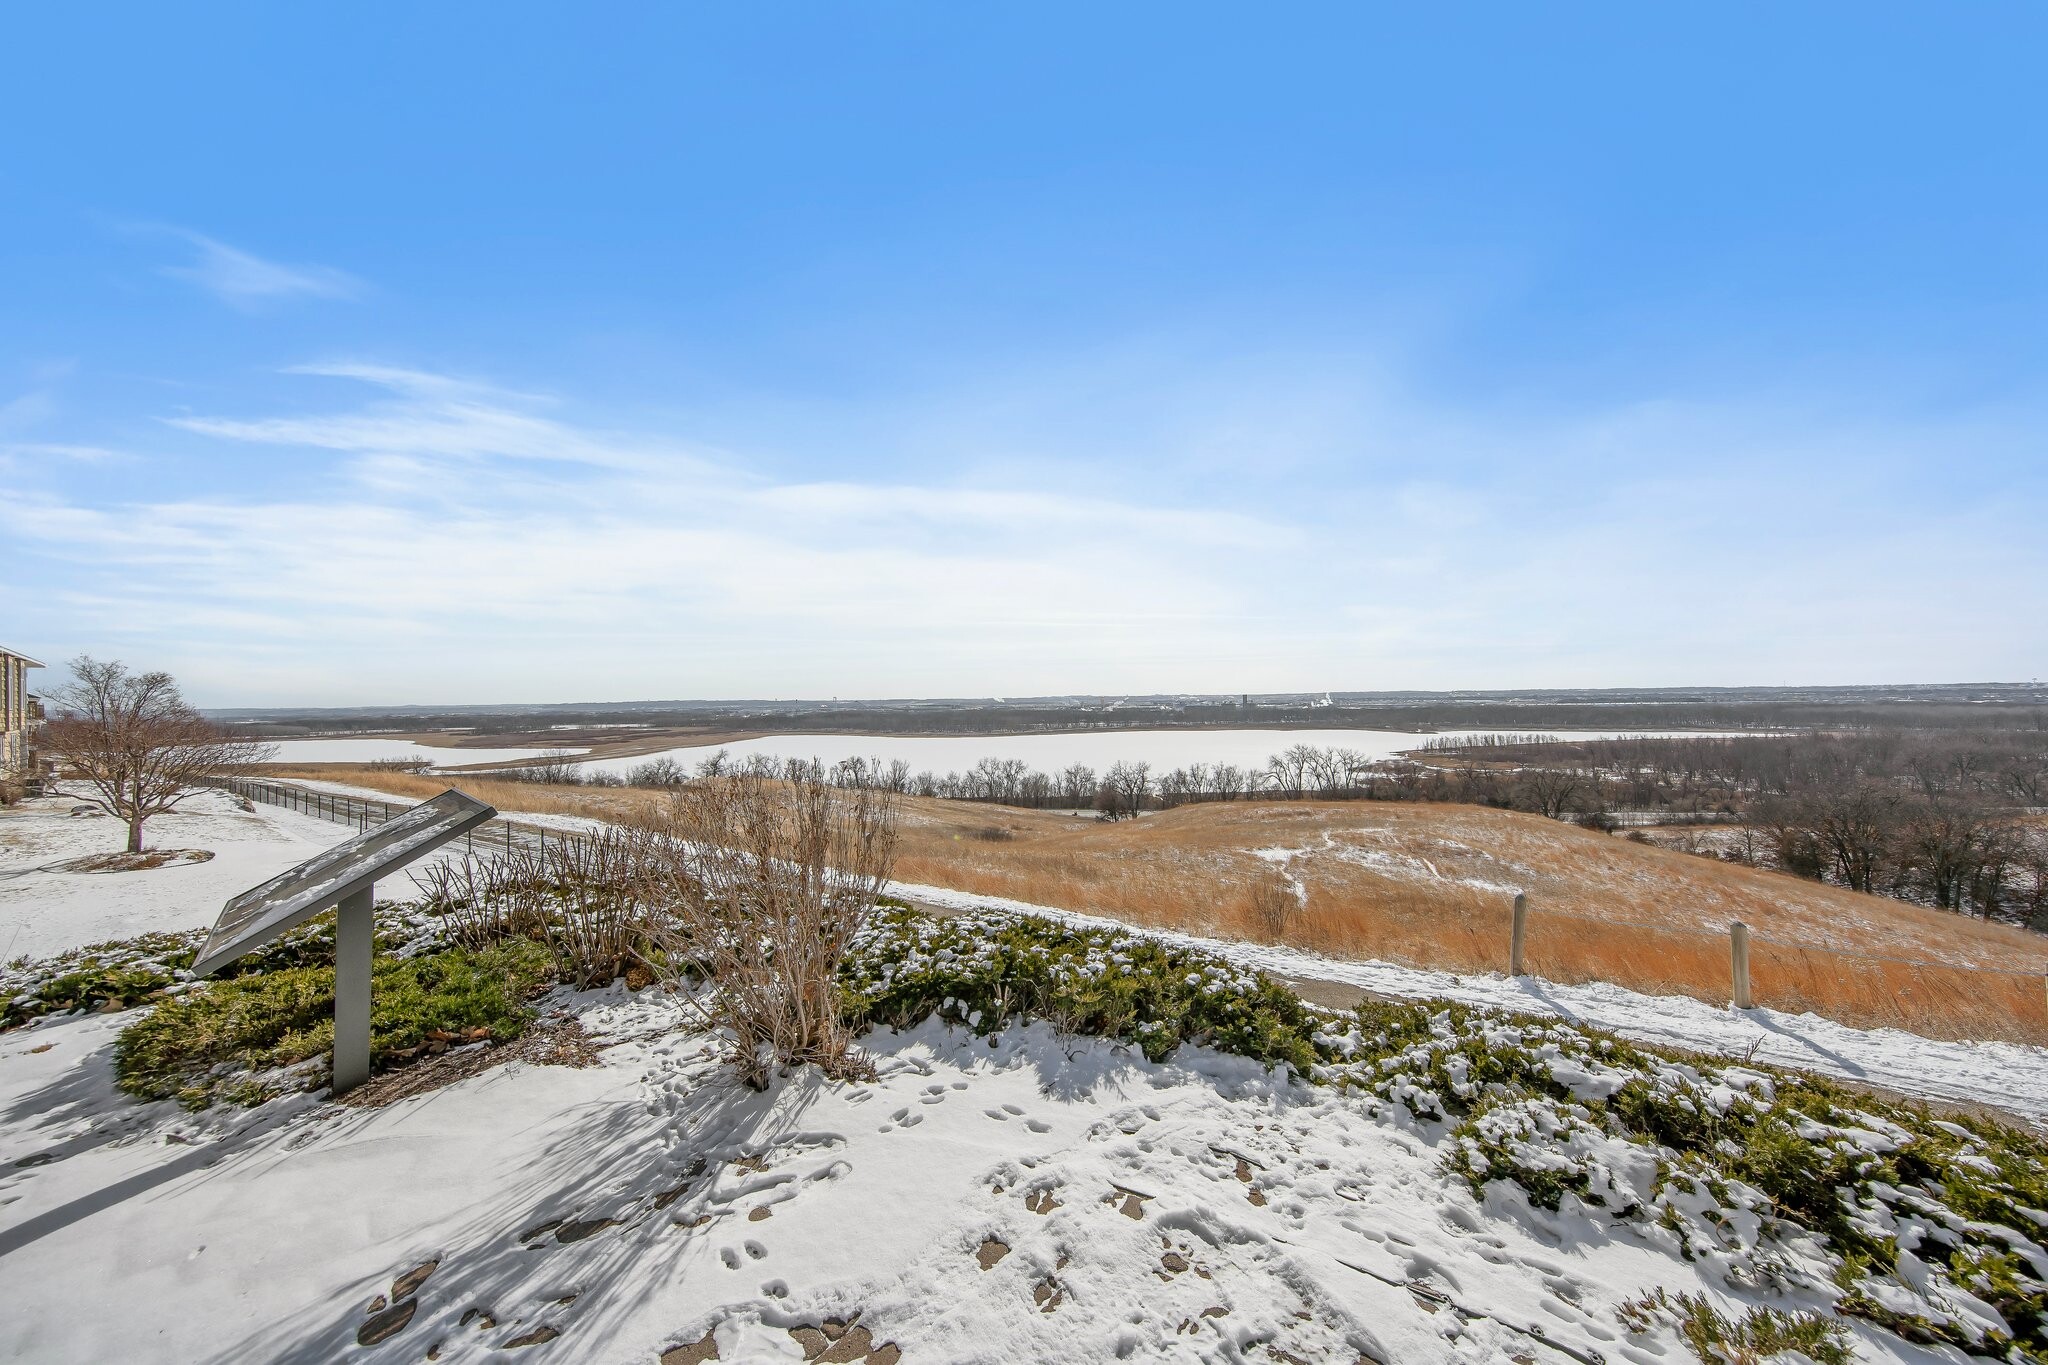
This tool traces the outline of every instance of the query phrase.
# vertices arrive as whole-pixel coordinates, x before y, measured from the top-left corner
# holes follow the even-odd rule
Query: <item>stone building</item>
[[[33,730],[42,722],[41,704],[30,694],[27,685],[27,670],[45,666],[28,656],[0,647],[0,777],[18,778],[29,776],[28,765]]]

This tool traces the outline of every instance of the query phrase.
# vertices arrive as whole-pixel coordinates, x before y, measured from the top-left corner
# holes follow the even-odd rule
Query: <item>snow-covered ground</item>
[[[228,899],[351,835],[345,826],[261,804],[246,812],[226,793],[207,791],[192,797],[173,812],[149,819],[144,828],[146,848],[210,850],[212,860],[131,872],[89,873],[58,871],[52,865],[90,854],[117,852],[125,847],[125,827],[112,817],[70,815],[77,802],[59,797],[34,799],[0,811],[0,963],[24,956],[48,956],[67,948],[155,931],[199,927],[212,923]]]
[[[808,1331],[860,1315],[837,1360],[957,1362],[1276,1360],[1310,1362],[1682,1361],[1672,1335],[1626,1338],[1614,1315],[1620,1302],[1658,1286],[1741,1308],[1716,1273],[1607,1218],[1535,1210],[1503,1184],[1481,1199],[1442,1172],[1447,1140],[1347,1097],[1194,1048],[1159,1066],[1125,1050],[1028,1026],[985,1041],[935,1024],[867,1040],[883,1074],[879,1084],[826,1084],[808,1071],[757,1094],[735,1084],[657,992],[563,998],[609,1046],[589,1070],[510,1064],[379,1110],[345,1108],[301,1097],[201,1117],[120,1101],[110,1087],[110,1046],[124,1016],[63,1018],[0,1038],[0,1359],[45,1362],[260,1362],[525,1360],[649,1362],[708,1337],[722,1361],[802,1360]],[[431,1262],[404,1327],[378,1345],[355,1344],[396,1279]],[[1906,1362],[1959,1361],[1859,1326],[1862,1359]]]
[[[344,1108],[307,1095],[200,1115],[125,1100],[112,1088],[113,1041],[135,1013],[49,1018],[0,1039],[0,1360],[44,1362],[331,1361],[657,1361],[802,1359],[859,1314],[825,1359],[921,1363],[1134,1360],[1673,1363],[1688,1357],[1669,1332],[1630,1338],[1615,1317],[1621,1302],[1656,1287],[1746,1306],[1709,1263],[1674,1256],[1658,1230],[1579,1210],[1548,1214],[1499,1182],[1482,1199],[1444,1172],[1449,1137],[1365,1100],[1193,1047],[1156,1066],[1130,1050],[1023,1026],[986,1041],[935,1023],[865,1039],[882,1072],[879,1084],[828,1084],[806,1071],[757,1094],[735,1084],[667,996],[614,989],[549,1000],[606,1045],[590,1069],[511,1063],[379,1109]],[[152,844],[214,848],[212,863],[131,874],[56,874],[45,863],[119,846],[112,820],[73,819],[48,801],[0,815],[0,923],[32,925],[39,951],[147,929],[206,924],[227,896],[344,837],[347,827],[211,794],[152,832]],[[1928,1094],[1974,1094],[2048,1114],[2048,1057],[2033,1049],[1943,1043],[1612,991],[1437,974],[1204,940],[1199,945],[1279,973],[1568,1014],[1645,1036],[1740,1053],[1760,1033],[1797,1062]],[[1903,1362],[1960,1361],[1858,1325],[1860,1359]],[[914,899],[980,909],[1002,901],[904,885]],[[431,1273],[401,1295],[393,1281],[431,1262]],[[391,1336],[363,1347],[358,1334],[402,1319]]]

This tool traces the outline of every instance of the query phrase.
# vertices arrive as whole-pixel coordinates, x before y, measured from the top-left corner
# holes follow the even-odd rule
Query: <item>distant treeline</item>
[[[266,737],[464,728],[480,736],[542,735],[552,727],[639,725],[661,730],[683,725],[736,732],[849,733],[943,735],[1238,727],[1396,730],[1426,735],[1444,730],[1500,731],[1714,729],[2048,729],[2048,688],[1990,684],[1887,687],[1603,690],[1555,694],[1339,694],[1331,704],[1301,696],[1034,700],[1021,702],[923,701],[837,703],[740,701],[709,703],[581,704],[527,708],[478,707],[391,712],[274,711],[231,718]]]
[[[965,772],[912,771],[907,762],[854,758],[820,770],[837,785],[1036,809],[1091,810],[1110,820],[1201,802],[1284,799],[1455,802],[1521,810],[1605,830],[1652,821],[1720,820],[1743,825],[1740,837],[1719,842],[1720,856],[1914,902],[2048,929],[2048,825],[2033,816],[2048,795],[2048,731],[1996,731],[1797,733],[1765,736],[1641,738],[1564,742],[1538,735],[1507,733],[1428,744],[1424,761],[1380,758],[1340,747],[1290,745],[1258,766],[1195,763],[1163,771],[1141,762],[1118,762],[1101,771],[1080,763],[1047,773],[1014,758],[985,758]],[[541,783],[667,788],[738,772],[783,776],[813,768],[811,761],[719,751],[687,766],[665,756],[640,763],[624,776],[583,766],[569,753],[504,775]]]
[[[1431,746],[1432,763],[1445,765],[1419,785],[1451,799],[1493,801],[1505,790],[1535,795],[1546,815],[1578,811],[1587,824],[1614,810],[1727,814],[1744,820],[1754,836],[1722,845],[1725,856],[1864,891],[2048,929],[2048,824],[2038,818],[2048,797],[2048,731],[1953,731],[1813,733],[1751,738],[1637,738],[1561,743],[1528,736],[1495,736],[1467,743]]]

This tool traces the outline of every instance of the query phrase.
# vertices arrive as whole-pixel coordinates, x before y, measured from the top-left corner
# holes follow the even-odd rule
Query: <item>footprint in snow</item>
[[[1026,1208],[1037,1215],[1047,1215],[1062,1205],[1054,1196],[1054,1187],[1034,1191],[1026,1194],[1024,1200]]]

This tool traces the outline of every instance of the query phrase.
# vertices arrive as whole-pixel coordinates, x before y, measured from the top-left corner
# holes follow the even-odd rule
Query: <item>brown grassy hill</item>
[[[1758,1003],[1939,1035],[2048,1042],[2048,937],[1628,840],[1521,813],[1443,804],[1242,802],[1189,806],[1118,824],[1028,810],[913,798],[903,801],[898,878],[1215,936],[1278,941],[1342,957],[1373,958],[1457,971],[1505,971],[1512,897],[1518,889],[1530,895],[1528,968],[1563,983],[1602,980],[1636,989],[1727,1002],[1731,988],[1727,926],[1743,920],[1754,933],[1753,982]],[[504,809],[627,817],[660,801],[653,793],[465,781],[464,788]],[[332,770],[319,774],[410,796],[432,795],[443,782],[398,774]],[[1280,914],[1261,913],[1259,883],[1285,887]]]
[[[2048,1042],[2048,938],[2025,931],[1641,844],[1520,813],[1439,804],[1343,803],[1228,803],[1187,807],[1115,826],[950,803],[913,802],[907,812],[900,877],[1214,935],[1278,940],[1323,952],[1465,971],[1506,970],[1513,892],[1531,897],[1527,965],[1538,975],[1565,982],[1596,980],[1725,1003],[1732,989],[1727,925],[1741,919],[1753,932],[1753,983],[1759,1004],[1946,1035]],[[1277,875],[1288,880],[1298,907],[1275,922],[1256,908],[1254,886]]]

